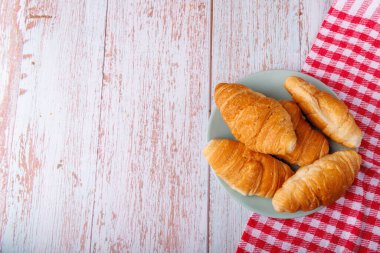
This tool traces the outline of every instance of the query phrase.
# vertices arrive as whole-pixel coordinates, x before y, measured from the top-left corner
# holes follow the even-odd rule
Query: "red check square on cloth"
[[[318,212],[306,217],[285,220],[264,217],[254,213],[250,218],[238,246],[237,252],[276,252],[280,251],[303,252],[380,252],[380,120],[380,21],[380,0],[357,1],[337,0],[331,7],[303,67],[302,71],[315,77],[331,87],[339,97],[346,103],[364,134],[363,140],[359,151],[363,159],[362,167],[349,191],[334,204]]]

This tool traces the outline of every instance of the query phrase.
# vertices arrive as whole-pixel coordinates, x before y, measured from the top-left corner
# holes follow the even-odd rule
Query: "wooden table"
[[[0,1],[0,146],[0,251],[7,252],[234,252],[250,213],[232,200],[216,181],[200,151],[206,145],[206,130],[210,112],[213,107],[213,86],[221,81],[232,82],[253,72],[269,69],[300,69],[332,0],[324,2],[311,0],[273,1],[245,1],[225,0],[203,1],[43,1]]]

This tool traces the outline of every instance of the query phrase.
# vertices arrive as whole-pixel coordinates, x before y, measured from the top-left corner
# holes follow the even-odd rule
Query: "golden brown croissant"
[[[216,104],[220,110],[222,116],[235,138],[242,142],[251,150],[267,154],[285,154],[294,150],[296,142],[296,136],[291,121],[290,117],[280,103],[273,99],[267,97],[262,94],[255,92],[244,86],[239,84],[231,84],[219,83],[215,89],[215,100]]]
[[[291,101],[279,101],[289,114],[291,118],[296,134],[297,138],[297,143],[294,151],[285,155],[278,155],[278,157],[283,159],[288,162],[292,164],[296,164],[302,166],[310,164],[316,160],[328,154],[329,150],[329,144],[325,137],[318,131],[313,129],[307,122],[303,119],[301,111],[295,102]]]
[[[346,146],[352,148],[359,147],[362,139],[362,133],[359,127],[357,126],[353,117],[349,112],[347,107],[343,102],[324,91],[321,91],[314,86],[300,78],[292,76],[287,78],[284,86],[292,96],[310,121],[324,133],[333,140]]]
[[[244,195],[255,195],[263,197],[272,197],[276,191],[283,183],[287,179],[295,173],[285,164],[269,155],[258,153],[248,149],[244,144],[234,141],[226,139],[222,139],[220,140],[211,140],[205,148],[204,147],[203,153],[211,167],[212,167],[217,175],[221,178],[232,188]]]
[[[361,161],[361,157],[357,152],[350,150],[336,152],[323,157],[310,165],[302,167],[297,171],[295,175],[288,179],[283,185],[275,194],[272,201],[275,210],[279,212],[295,212],[299,210],[306,211],[312,210],[322,205],[326,206],[333,203],[342,196],[347,189],[351,186],[360,167]]]

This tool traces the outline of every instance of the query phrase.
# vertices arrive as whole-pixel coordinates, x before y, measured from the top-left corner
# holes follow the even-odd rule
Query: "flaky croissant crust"
[[[349,112],[347,107],[343,102],[324,91],[321,91],[311,84],[298,77],[293,76],[286,79],[284,86],[292,96],[305,114],[306,117],[319,129],[333,140],[346,146],[352,148],[359,147],[362,139],[362,132],[355,122],[354,118]]]
[[[360,168],[361,161],[361,157],[357,152],[350,150],[336,152],[323,157],[310,165],[299,168],[295,175],[288,179],[274,195],[272,202],[274,209],[279,212],[295,212],[299,210],[306,211],[312,210],[322,205],[326,206],[333,203],[342,196],[347,189],[351,186]]]
[[[203,153],[210,165],[218,176],[222,179],[232,188],[244,195],[255,195],[263,197],[272,197],[276,191],[283,183],[287,179],[295,173],[285,164],[269,155],[259,153],[248,149],[244,144],[235,141],[224,139],[220,140],[211,140],[205,148],[204,147]]]
[[[310,164],[316,160],[328,154],[329,150],[329,144],[326,138],[318,131],[314,129],[303,119],[301,111],[295,102],[291,101],[283,100],[278,102],[282,103],[281,104],[287,111],[291,117],[292,122],[297,136],[297,143],[294,151],[285,155],[279,155],[278,157],[292,164],[296,164],[302,166]]]
[[[291,121],[290,117],[286,111],[278,101],[267,97],[262,94],[255,92],[244,86],[239,84],[231,84],[219,83],[215,89],[215,102],[219,109],[224,120],[230,129],[235,138],[242,142],[251,150],[267,154],[285,154],[294,150],[296,142],[296,136]]]

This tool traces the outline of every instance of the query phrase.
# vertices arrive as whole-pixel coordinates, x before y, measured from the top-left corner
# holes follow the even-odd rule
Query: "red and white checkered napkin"
[[[269,218],[255,214],[251,215],[236,252],[245,252],[278,251],[283,250],[295,252],[350,252],[354,251],[373,252],[380,252],[380,102],[380,0],[364,0],[360,1],[338,0],[331,7],[303,68],[304,72],[317,78],[331,87],[342,100],[346,103],[361,129],[365,134],[359,151],[363,158],[363,165],[353,185],[345,195],[334,204],[312,215],[301,218],[285,220]]]

